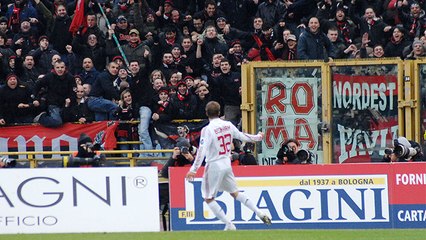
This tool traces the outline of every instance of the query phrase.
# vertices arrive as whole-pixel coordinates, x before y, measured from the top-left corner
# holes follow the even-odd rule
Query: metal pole
[[[127,67],[129,67],[129,63],[125,54],[114,32],[112,36],[118,48],[121,55],[122,56],[125,63]],[[108,29],[111,29],[111,26],[109,21],[100,3],[98,1],[98,6],[103,16],[104,17],[107,24]]]

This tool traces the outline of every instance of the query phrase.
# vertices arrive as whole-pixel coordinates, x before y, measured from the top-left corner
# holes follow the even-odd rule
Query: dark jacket
[[[108,70],[104,71],[98,75],[93,85],[90,93],[89,96],[96,97],[101,97],[110,100],[118,100],[119,98],[119,91],[114,87],[113,83],[117,76],[111,75]]]
[[[90,122],[94,121],[95,117],[93,112],[88,108],[87,101],[82,102],[78,103],[75,98],[71,98],[71,102],[69,107],[64,107],[62,114],[62,118],[64,122],[78,122],[80,118],[85,118],[86,122]]]
[[[37,82],[35,87],[34,94],[38,99],[40,98],[39,94],[41,89],[44,88],[47,90],[46,95],[47,105],[56,105],[60,107],[64,107],[65,103],[65,99],[74,97],[75,95],[74,89],[76,88],[76,84],[74,79],[72,75],[65,72],[63,76],[58,76],[55,72],[50,72]]]
[[[170,122],[171,118],[170,107],[170,101],[166,101],[165,103],[161,104],[158,103],[160,100],[158,95],[157,95],[153,97],[152,108],[152,113],[156,113],[159,115],[159,119],[154,122],[157,123],[165,123]]]
[[[6,85],[0,88],[0,119],[4,119],[7,124],[16,123],[18,118],[22,118],[26,116],[30,117],[34,117],[35,110],[32,103],[33,101],[31,97],[31,92],[28,88],[23,85],[19,85],[19,82],[18,85],[14,90],[10,88]],[[18,108],[19,103],[29,104],[31,106],[28,108]]]
[[[327,60],[328,57],[335,58],[335,50],[333,46],[327,36],[319,30],[319,32],[315,34],[310,31],[307,28],[301,35],[298,42],[297,48],[297,52],[300,60]]]
[[[49,41],[51,45],[52,43],[53,49],[57,50],[60,54],[66,54],[67,52],[65,47],[72,44],[73,37],[71,32],[69,32],[69,28],[71,24],[72,20],[67,14],[65,17],[61,17],[57,16],[56,17],[54,21],[51,33],[49,35]]]
[[[105,69],[106,63],[106,57],[105,48],[100,45],[99,43],[93,47],[91,47],[85,42],[84,41],[81,35],[76,35],[72,42],[73,51],[80,56],[80,60],[84,59],[85,58],[91,58],[95,67],[98,71],[101,71]]]
[[[219,86],[220,91],[220,95],[225,105],[236,106],[240,106],[241,104],[241,96],[239,93],[239,89],[241,86],[241,74],[238,72],[228,72],[230,73],[220,75],[217,79],[217,82]]]
[[[196,106],[197,104],[196,97],[193,95],[188,91],[186,95],[182,95],[177,92],[174,96],[171,97],[170,102],[170,108],[171,114],[173,119],[193,119],[194,117]]]
[[[58,54],[59,54],[57,50],[53,50],[50,45],[47,50],[42,50],[38,48],[30,52],[30,54],[34,57],[35,63],[37,67],[42,74],[45,74],[49,72],[52,68],[52,59],[53,55]]]
[[[275,0],[271,3],[268,2],[270,1],[266,1],[262,3],[258,6],[258,10],[256,14],[257,17],[261,17],[262,18],[264,22],[263,24],[267,24],[269,26],[273,27],[281,21],[284,21],[283,18],[285,14],[286,10],[282,2],[277,0]]]

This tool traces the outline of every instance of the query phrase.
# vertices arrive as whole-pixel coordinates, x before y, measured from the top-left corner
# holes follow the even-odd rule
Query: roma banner
[[[380,164],[364,163],[348,164],[261,166],[237,166],[233,167],[237,183],[240,191],[247,195],[256,206],[271,217],[273,223],[269,226],[265,225],[251,210],[225,192],[219,192],[215,199],[222,208],[227,217],[236,225],[237,229],[363,229],[386,228],[426,228],[426,163],[387,163]],[[170,172],[170,207],[171,227],[172,231],[205,230],[220,230],[224,228],[224,224],[216,218],[202,198],[201,191],[203,168],[198,171],[194,181],[190,182],[185,180],[185,176],[188,171],[188,167],[171,167]]]
[[[292,78],[288,77],[279,78],[271,77],[262,78],[262,84],[261,88],[262,92],[261,113],[260,118],[262,122],[261,125],[265,134],[262,144],[262,152],[258,155],[260,165],[273,165],[275,161],[278,150],[285,141],[291,138],[295,138],[302,144],[302,148],[309,150],[318,155],[313,158],[323,155],[318,152],[318,139],[319,135],[317,129],[320,122],[321,116],[318,105],[318,99],[319,95],[318,90],[318,78],[312,77],[296,77]],[[313,159],[314,162],[323,161],[319,159]]]
[[[40,125],[29,125],[6,127],[2,127],[0,133],[0,152],[15,152],[38,151],[77,151],[78,147],[78,139],[81,133],[85,133],[94,140],[95,143],[99,143],[103,145],[104,149],[111,150],[116,147],[116,139],[114,134],[118,125],[118,121],[101,121],[85,124],[80,124],[66,123],[58,128],[47,128]],[[25,156],[20,156],[20,158],[25,158]]]
[[[335,157],[332,161],[335,163],[362,162],[374,162],[381,161],[385,148],[392,145],[392,140],[397,137],[398,125],[397,119],[398,113],[397,96],[398,92],[397,79],[396,75],[368,76],[333,74],[333,137]]]

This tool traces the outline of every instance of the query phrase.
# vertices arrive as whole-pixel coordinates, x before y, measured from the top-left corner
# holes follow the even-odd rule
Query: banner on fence
[[[301,143],[302,147],[315,153],[321,155],[318,151],[319,141],[318,126],[321,118],[319,114],[318,97],[318,79],[313,77],[309,78],[303,77],[295,78],[262,78],[262,101],[260,118],[262,121],[262,128],[264,127],[265,136],[262,142],[262,151],[258,156],[260,165],[274,165],[277,153],[283,142],[291,138],[297,139]],[[314,158],[314,162],[318,161]]]
[[[332,161],[336,163],[363,162],[374,162],[381,161],[386,147],[392,146],[392,140],[397,137],[398,125],[398,100],[397,75],[365,76],[333,74],[333,137],[335,157]]]
[[[67,233],[90,232],[129,232],[160,231],[158,188],[158,175],[156,167],[133,168],[89,168],[31,169],[8,169],[0,170],[0,234],[33,233]]]
[[[235,200],[227,193],[219,193],[216,200],[238,229],[301,229],[315,228],[322,229],[337,228],[426,228],[426,163],[414,163],[402,164],[376,164],[312,165],[264,166],[255,166],[233,167],[239,187],[258,207],[272,218],[272,226],[265,226],[254,213],[239,202]],[[184,178],[188,168],[171,168],[170,177],[170,202],[172,230],[219,230],[224,228],[224,224],[215,217],[203,200],[201,194],[201,178],[203,170],[199,172],[194,182],[187,182]]]
[[[78,139],[81,133],[85,133],[95,141],[93,142],[101,143],[106,150],[113,150],[116,146],[115,131],[119,123],[115,121],[101,121],[87,124],[77,124],[67,123],[59,128],[47,128],[40,125],[28,125],[8,127],[2,128],[0,132],[0,152],[15,152],[38,151],[77,151]]]

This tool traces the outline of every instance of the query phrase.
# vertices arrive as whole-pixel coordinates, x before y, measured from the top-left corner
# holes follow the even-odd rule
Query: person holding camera
[[[283,143],[277,154],[277,159],[275,164],[277,165],[294,164],[312,164],[312,156],[313,154],[309,151],[302,149],[301,150],[301,145],[299,141],[295,139],[288,139],[287,141]]]
[[[191,166],[194,160],[195,150],[194,151],[195,148],[191,146],[188,140],[186,139],[182,138],[178,139],[172,155],[167,162],[163,167],[161,171],[161,176],[165,178],[169,178],[168,177],[169,172],[168,171],[169,167],[174,167]]]
[[[95,143],[87,134],[81,133],[78,140],[78,151],[73,153],[69,158],[66,164],[67,167],[100,167],[105,160],[105,156],[98,151],[102,149],[99,143]]]
[[[385,149],[385,154],[383,158],[383,162],[409,162],[424,161],[426,160],[422,151],[420,144],[416,142],[407,139],[407,138],[403,137],[399,137],[399,138],[394,140],[394,147]]]
[[[2,156],[1,158],[0,156],[0,168],[11,168],[15,167],[17,162],[16,163],[16,159],[13,159],[6,156]]]

